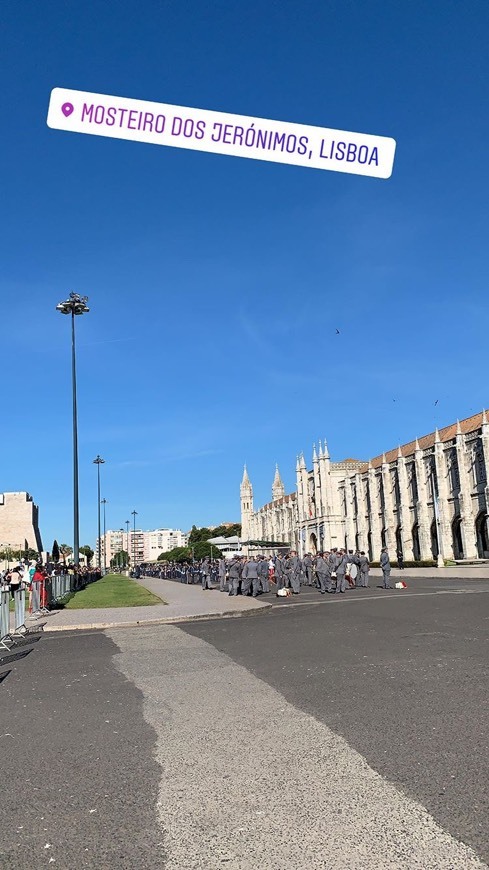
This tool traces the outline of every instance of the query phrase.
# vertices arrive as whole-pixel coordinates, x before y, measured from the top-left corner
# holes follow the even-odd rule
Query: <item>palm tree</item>
[[[63,557],[64,564],[66,565],[66,557],[71,555],[73,552],[73,548],[70,546],[66,544],[60,544],[59,547],[59,551],[60,553]]]

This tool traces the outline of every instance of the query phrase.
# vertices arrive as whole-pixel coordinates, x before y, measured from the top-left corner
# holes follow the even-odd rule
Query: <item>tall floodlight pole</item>
[[[135,536],[136,526],[136,521],[137,511],[133,510],[132,514],[133,518],[133,568],[135,571],[136,567],[136,546],[135,542],[136,540]]]
[[[75,317],[89,312],[87,304],[88,297],[71,292],[69,298],[56,306],[56,310],[66,315],[71,315],[72,359],[72,393],[73,415],[73,523],[74,527],[73,536],[74,540],[73,549],[73,557],[75,566],[79,564],[79,507],[78,484],[78,446],[77,413],[76,368],[75,333]]]
[[[97,457],[93,460],[93,464],[97,464],[97,485],[98,497],[97,501],[98,513],[98,567],[101,571],[101,514],[100,507],[101,503],[100,494],[100,465],[106,463],[98,454]]]
[[[104,574],[105,576],[107,566],[106,563],[106,509],[107,499],[101,499],[101,503],[103,506],[103,535],[104,539],[103,552],[103,558]]]

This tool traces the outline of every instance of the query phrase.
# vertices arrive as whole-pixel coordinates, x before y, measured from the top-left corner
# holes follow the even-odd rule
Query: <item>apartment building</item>
[[[122,551],[128,553],[131,565],[144,562],[155,561],[162,552],[166,552],[176,547],[187,546],[189,535],[177,529],[162,528],[153,530],[130,529],[108,530],[105,535],[101,537],[101,563],[109,567],[115,556]],[[98,561],[98,538],[95,547],[95,561]],[[104,549],[106,554],[104,560]]]

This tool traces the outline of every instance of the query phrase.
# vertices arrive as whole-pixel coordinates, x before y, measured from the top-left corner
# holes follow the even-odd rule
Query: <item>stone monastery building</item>
[[[272,488],[272,501],[255,512],[252,485],[245,467],[240,490],[241,504],[242,538],[287,543],[302,554],[328,550],[333,547],[364,550],[371,560],[378,560],[382,546],[387,546],[392,559],[400,548],[405,560],[437,559],[440,565],[444,559],[467,560],[489,557],[488,511],[489,501],[489,422],[485,411],[383,454],[367,462],[351,459],[331,462],[326,442],[313,449],[312,468],[308,469],[303,455],[298,457],[296,467],[296,492],[286,496],[277,466]]]

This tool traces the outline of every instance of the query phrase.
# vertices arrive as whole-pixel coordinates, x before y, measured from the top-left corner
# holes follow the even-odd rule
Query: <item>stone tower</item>
[[[6,544],[16,550],[24,550],[27,541],[27,547],[41,553],[42,549],[42,542],[38,522],[39,508],[34,503],[31,495],[23,490],[19,492],[8,492],[0,493],[0,544]]]
[[[285,496],[285,489],[279,473],[278,465],[276,465],[275,475],[272,486],[272,500],[276,501]]]
[[[242,524],[241,538],[245,541],[250,539],[250,522],[253,511],[253,490],[247,471],[246,465],[245,464],[243,476],[240,488],[241,512],[241,526]]]

